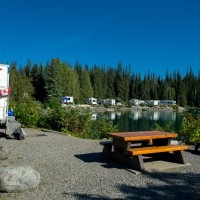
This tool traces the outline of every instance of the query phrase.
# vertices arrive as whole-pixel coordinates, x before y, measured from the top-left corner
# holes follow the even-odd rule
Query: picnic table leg
[[[101,157],[102,161],[106,160],[111,156],[112,152],[112,144],[108,143],[109,144],[104,144],[104,146],[102,152],[102,156]]]
[[[140,171],[144,171],[145,170],[144,165],[144,164],[143,160],[142,155],[139,155],[131,157],[131,166],[134,167],[132,168],[137,170]]]
[[[195,146],[195,151],[198,152],[198,150],[200,147],[200,143],[197,143]]]
[[[174,151],[173,153],[174,155],[174,159],[175,157],[174,161],[181,164],[185,164],[185,162],[183,158],[182,153],[181,151]]]
[[[145,170],[144,165],[144,164],[143,160],[142,155],[132,156],[131,157],[123,154],[122,153],[114,152],[113,155],[114,160],[123,164],[126,165],[126,166],[139,171],[143,171]]]
[[[107,154],[111,153],[112,149],[112,145],[109,145],[105,144],[103,148],[103,152],[102,150],[103,155],[109,155]]]
[[[126,142],[120,141],[116,139],[113,139],[114,152],[119,153],[126,154],[127,149],[131,147],[131,142]]]

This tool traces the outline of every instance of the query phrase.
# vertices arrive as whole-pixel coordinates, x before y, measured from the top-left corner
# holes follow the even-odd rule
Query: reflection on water
[[[136,131],[149,130],[153,130],[155,126],[155,122],[162,126],[164,127],[168,122],[173,122],[174,126],[174,130],[176,131],[180,130],[182,121],[184,116],[186,112],[180,112],[168,111],[160,110],[152,111],[132,110],[133,111],[119,112],[115,112],[97,113],[96,117],[99,118],[104,118],[109,119],[113,121],[113,124],[118,126],[119,131]]]

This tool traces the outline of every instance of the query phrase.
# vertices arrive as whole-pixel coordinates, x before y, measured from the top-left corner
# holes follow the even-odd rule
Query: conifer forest
[[[21,101],[25,95],[43,103],[50,98],[59,99],[64,96],[73,96],[76,103],[83,103],[85,98],[93,97],[100,99],[112,98],[117,99],[126,105],[130,99],[151,100],[175,100],[179,106],[189,106],[200,107],[200,71],[198,74],[194,74],[191,67],[188,67],[188,71],[183,77],[178,70],[172,73],[166,72],[165,77],[157,76],[152,72],[147,72],[143,75],[134,72],[134,67],[132,70],[131,66],[124,66],[120,63],[116,66],[99,66],[95,65],[91,67],[86,65],[83,66],[78,62],[73,66],[56,58],[54,58],[45,65],[41,64],[34,64],[28,59],[26,66],[18,66],[16,62],[13,62],[10,66],[9,71],[10,75],[11,99],[16,102]]]

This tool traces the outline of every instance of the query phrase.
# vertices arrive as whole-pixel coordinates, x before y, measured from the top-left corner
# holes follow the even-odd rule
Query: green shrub
[[[170,108],[171,106],[173,110],[178,110],[179,108],[179,106],[177,105],[171,105]]]
[[[111,106],[107,103],[105,103],[102,105],[106,108],[109,108]]]
[[[171,121],[167,123],[163,126],[159,125],[161,124],[155,123],[154,124],[154,129],[159,131],[174,132],[174,123]]]
[[[60,131],[65,132],[71,133],[72,135],[83,138],[100,139],[105,138],[109,136],[109,133],[116,132],[117,130],[116,126],[113,126],[112,121],[104,119],[98,119],[94,121],[92,119],[92,111],[93,110],[89,109],[67,108],[69,109],[62,109],[62,111],[58,110],[52,110],[48,112],[44,118],[43,122],[42,127]]]
[[[39,122],[41,117],[42,109],[41,103],[37,102],[38,101],[33,100],[30,98],[25,98],[24,101],[17,104],[13,105],[13,107],[12,107],[14,111],[16,120],[17,120],[21,123],[22,127],[35,127],[37,126]]]
[[[61,131],[62,127],[62,121],[64,114],[64,109],[60,107],[61,108],[51,109],[47,109],[44,111],[42,116],[40,120],[39,126],[43,128],[52,129],[52,130]]]
[[[57,110],[55,109],[60,109],[62,107],[59,99],[54,97],[51,98],[46,101],[45,100],[44,106],[45,108],[49,108],[53,109]]]
[[[64,117],[66,111],[65,110],[61,105],[61,103],[57,100],[59,99],[54,98],[50,98],[49,100],[45,102],[45,108],[46,108],[43,112],[39,125],[42,128],[53,129],[51,130],[61,131],[62,129],[62,120]]]
[[[183,119],[182,126],[180,132],[181,135],[183,136],[186,143],[190,143],[194,144],[198,142],[200,142],[200,115],[194,116],[190,113],[186,115]]]
[[[62,130],[63,128],[66,132],[67,130],[73,133],[75,133],[80,136],[83,137],[90,131],[92,120],[91,121],[92,113],[91,109],[82,109],[74,108],[70,108],[68,109],[67,109],[62,119],[61,118]]]
[[[92,122],[91,130],[87,136],[89,138],[95,139],[99,139],[108,138],[110,133],[117,132],[118,130],[116,126],[113,126],[113,125],[111,120],[103,119],[98,119]]]

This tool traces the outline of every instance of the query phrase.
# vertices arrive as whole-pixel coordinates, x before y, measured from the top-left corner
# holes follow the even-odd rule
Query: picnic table
[[[113,158],[116,160],[129,165],[135,169],[141,171],[145,171],[144,162],[144,157],[147,156],[160,158],[165,160],[169,160],[172,162],[183,164],[185,163],[182,155],[182,151],[188,149],[188,146],[184,145],[171,145],[171,139],[176,138],[179,136],[175,133],[160,131],[141,131],[137,132],[119,132],[110,134],[113,140],[111,141],[101,142],[100,144],[104,146],[103,151],[104,156]]]

